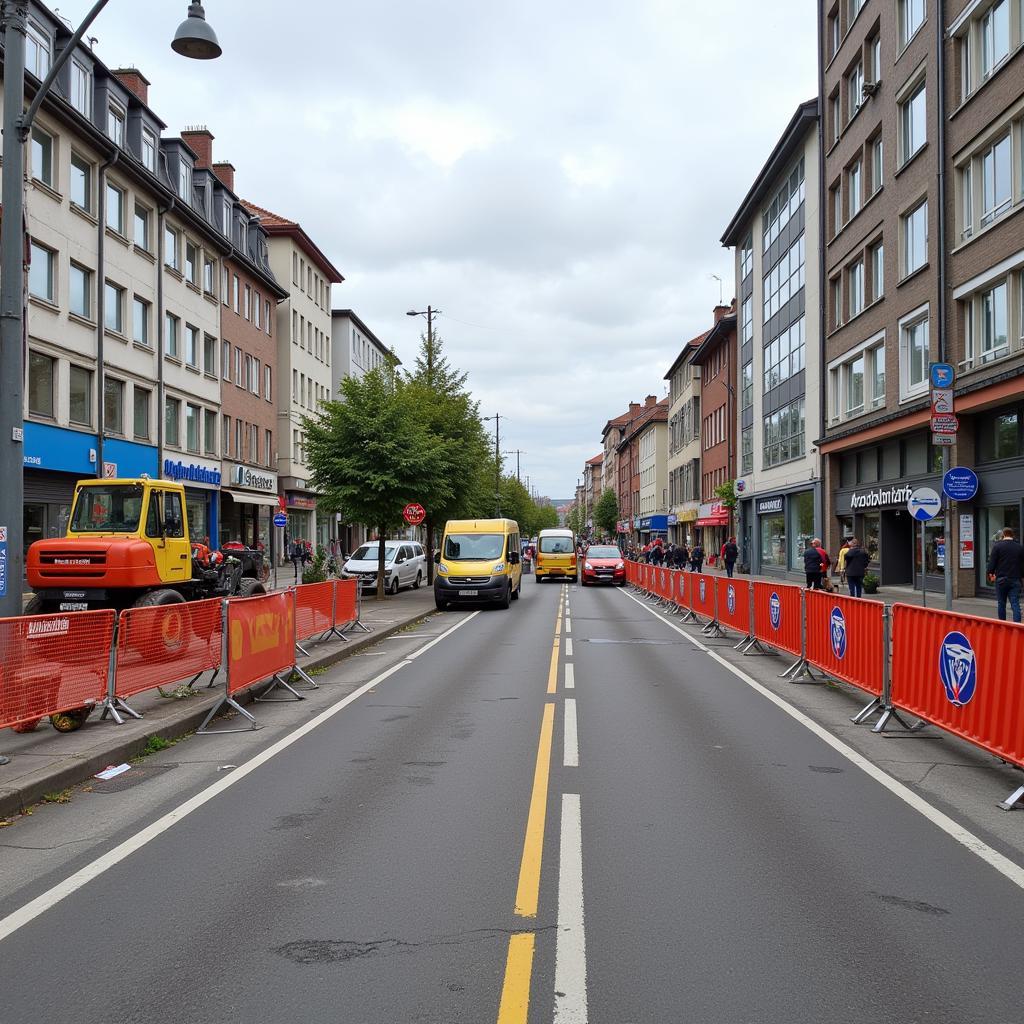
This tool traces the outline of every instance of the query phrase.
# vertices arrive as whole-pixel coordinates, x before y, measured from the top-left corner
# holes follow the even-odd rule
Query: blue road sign
[[[907,504],[908,510],[914,519],[922,522],[927,521],[939,515],[941,508],[941,497],[934,489],[926,487],[919,487],[913,491]]]
[[[284,528],[287,524],[287,515],[282,512],[276,512],[273,517],[273,523],[275,527]]]
[[[947,389],[953,386],[955,378],[955,371],[953,365],[946,363],[932,363],[930,366],[930,379],[932,387],[938,389]]]
[[[974,471],[967,467],[954,467],[947,471],[943,478],[943,491],[950,500],[963,501],[971,501],[977,493],[980,481]]]

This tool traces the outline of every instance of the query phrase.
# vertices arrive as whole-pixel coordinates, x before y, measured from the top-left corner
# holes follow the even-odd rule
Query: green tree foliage
[[[431,494],[439,502],[451,500],[455,470],[450,460],[449,447],[431,429],[417,404],[421,393],[388,365],[373,370],[361,379],[347,378],[342,381],[340,399],[326,404],[318,417],[305,419],[306,449],[314,486],[322,495],[321,504],[342,513],[349,522],[359,522],[375,527],[380,537],[377,590],[378,597],[384,597],[384,540],[390,531],[401,527],[401,511],[409,501],[422,501],[423,494]]]
[[[731,511],[735,510],[738,503],[738,496],[735,490],[735,480],[730,480],[715,488],[714,495],[724,507]]]
[[[551,504],[537,505],[537,521],[536,528],[532,533],[536,533],[543,529],[558,528],[558,515],[556,509]]]
[[[579,536],[583,534],[585,516],[584,509],[579,504],[574,502],[570,508],[566,516],[566,528],[573,530],[574,535]]]
[[[603,492],[595,505],[593,513],[593,520],[595,527],[602,533],[612,538],[616,535],[616,526],[619,519],[619,511],[616,493],[609,488]]]

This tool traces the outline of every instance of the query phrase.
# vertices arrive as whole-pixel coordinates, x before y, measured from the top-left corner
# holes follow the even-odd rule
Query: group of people
[[[703,572],[706,556],[704,548],[699,541],[691,548],[684,541],[678,545],[671,541],[666,544],[663,539],[659,537],[639,548],[632,543],[627,550],[627,555],[630,559],[655,565],[662,565],[684,570],[688,568],[694,572]],[[729,577],[734,575],[735,566],[739,556],[739,550],[735,537],[730,537],[722,546],[718,556]]]
[[[850,537],[845,540],[839,551],[834,570],[840,581],[846,583],[851,597],[863,597],[863,581],[870,562],[870,554],[861,544],[857,537]],[[832,564],[829,554],[822,545],[821,538],[813,538],[808,541],[804,554],[805,571],[807,588],[833,590],[828,574]]]

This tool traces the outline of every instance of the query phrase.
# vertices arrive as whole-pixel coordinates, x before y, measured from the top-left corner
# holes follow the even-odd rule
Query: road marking
[[[585,943],[580,795],[565,793],[562,800],[558,905],[558,917],[555,966],[555,995],[554,1024],[586,1024],[588,1017],[586,978],[587,971]]]
[[[404,667],[481,613],[476,610],[420,649],[378,675],[286,736],[160,818],[26,904],[0,920],[0,942],[87,884],[118,864],[220,794],[233,786]]]
[[[560,641],[557,635],[554,639],[550,664],[547,687],[547,693],[552,694],[556,693],[557,685],[558,661]],[[571,649],[571,640],[566,640],[567,647]]]
[[[577,715],[576,700],[572,698],[567,698],[564,703],[564,740],[563,763],[565,767],[579,767]]]
[[[567,662],[564,667],[565,673],[565,680],[564,684],[566,689],[574,689],[574,667],[572,663]]]
[[[571,633],[571,620],[567,613],[565,620],[565,632],[567,635]]]
[[[956,841],[972,852],[1017,886],[1024,889],[1024,868],[999,852],[837,737],[787,701],[759,683],[739,668],[731,664],[716,652],[698,643],[698,647],[750,687],[793,718],[873,779]],[[688,636],[683,630],[638,599],[627,593],[628,597],[678,633]]]
[[[510,935],[505,975],[497,1020],[497,1024],[527,1024],[531,977],[535,943],[535,935],[531,932],[523,932]]]
[[[573,642],[571,638],[566,638],[566,644],[565,651],[566,657],[573,657]]]
[[[536,917],[539,897],[539,885],[547,804],[554,715],[554,704],[548,701],[544,708],[534,778],[523,849],[514,913],[524,917]]]

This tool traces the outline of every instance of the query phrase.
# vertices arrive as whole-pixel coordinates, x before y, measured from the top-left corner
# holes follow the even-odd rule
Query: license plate
[[[458,591],[459,596],[464,597],[475,597],[479,595],[479,591],[475,589],[463,589]]]
[[[88,611],[88,602],[60,602],[59,607],[59,611]]]

